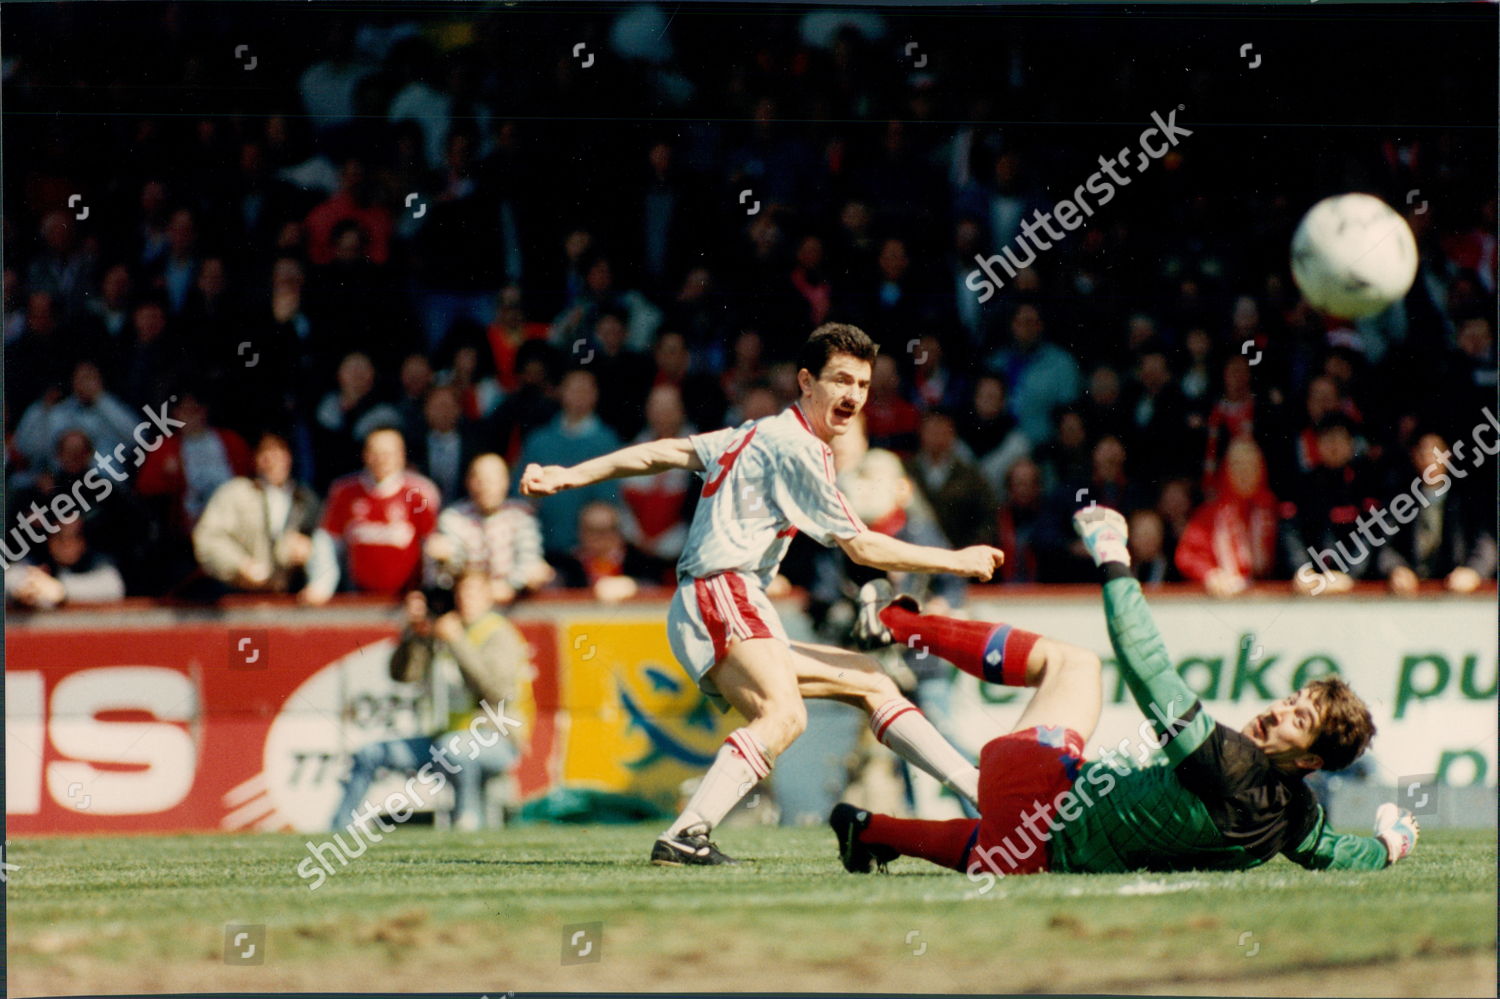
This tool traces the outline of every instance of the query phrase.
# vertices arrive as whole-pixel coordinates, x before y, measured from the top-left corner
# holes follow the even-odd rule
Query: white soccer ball
[[[1349,193],[1323,199],[1313,206],[1300,221],[1291,243],[1291,267],[1294,280],[1308,303],[1315,309],[1337,317],[1354,319],[1375,314],[1405,296],[1414,281],[1418,260],[1415,239],[1405,219],[1381,199],[1363,193]]]

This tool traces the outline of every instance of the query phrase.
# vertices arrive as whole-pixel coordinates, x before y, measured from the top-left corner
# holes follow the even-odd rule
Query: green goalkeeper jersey
[[[1113,759],[1096,760],[1082,766],[1069,795],[1057,805],[1057,828],[1049,843],[1051,870],[1065,872],[1124,872],[1139,870],[1243,869],[1258,866],[1280,853],[1311,869],[1377,869],[1388,865],[1388,850],[1379,838],[1329,832],[1323,809],[1301,777],[1282,773],[1248,737],[1210,718],[1197,697],[1174,670],[1136,580],[1118,573],[1105,584],[1104,598],[1110,636],[1128,689],[1151,723],[1164,760],[1143,766]]]

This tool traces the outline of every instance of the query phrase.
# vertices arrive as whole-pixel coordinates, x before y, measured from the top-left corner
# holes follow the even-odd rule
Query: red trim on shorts
[[[715,663],[721,660],[728,650],[728,629],[725,620],[719,613],[709,581],[701,578],[694,578],[694,589],[700,615],[711,638],[714,650]]]
[[[745,638],[770,638],[774,635],[750,600],[743,578],[737,573],[724,573],[720,578],[726,581],[732,596],[734,607],[749,631]]]

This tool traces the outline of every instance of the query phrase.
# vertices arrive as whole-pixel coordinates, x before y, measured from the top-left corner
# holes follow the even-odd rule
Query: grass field
[[[306,855],[301,836],[23,839],[9,843],[9,987],[17,996],[120,992],[457,991],[494,995],[540,991],[1104,992],[1269,995],[1495,995],[1496,840],[1492,832],[1432,831],[1414,855],[1394,869],[1372,874],[1310,873],[1280,859],[1256,871],[1234,874],[1095,876],[1047,875],[1003,880],[983,896],[965,878],[910,859],[897,862],[889,876],[853,877],[841,871],[827,829],[724,829],[724,848],[754,862],[729,870],[656,869],[643,862],[656,827],[529,827],[475,835],[401,828],[311,892],[294,868]],[[260,965],[225,964],[225,924],[264,924]],[[562,964],[565,925],[602,923],[587,963]]]

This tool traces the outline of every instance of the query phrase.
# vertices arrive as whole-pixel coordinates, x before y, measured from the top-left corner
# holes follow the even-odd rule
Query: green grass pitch
[[[1280,859],[1251,873],[1105,876],[1049,875],[1003,879],[984,895],[963,876],[911,859],[898,860],[888,876],[849,876],[841,870],[828,829],[727,828],[720,845],[748,862],[734,869],[662,869],[644,862],[657,827],[520,826],[483,834],[400,828],[311,892],[296,872],[308,837],[287,835],[19,839],[9,843],[9,982],[11,995],[107,992],[458,991],[494,995],[540,991],[1094,992],[1271,995],[1495,995],[1496,838],[1492,831],[1429,831],[1413,857],[1382,873],[1310,873]],[[260,964],[225,962],[225,924],[264,925]],[[564,927],[601,923],[587,960],[564,964]]]

